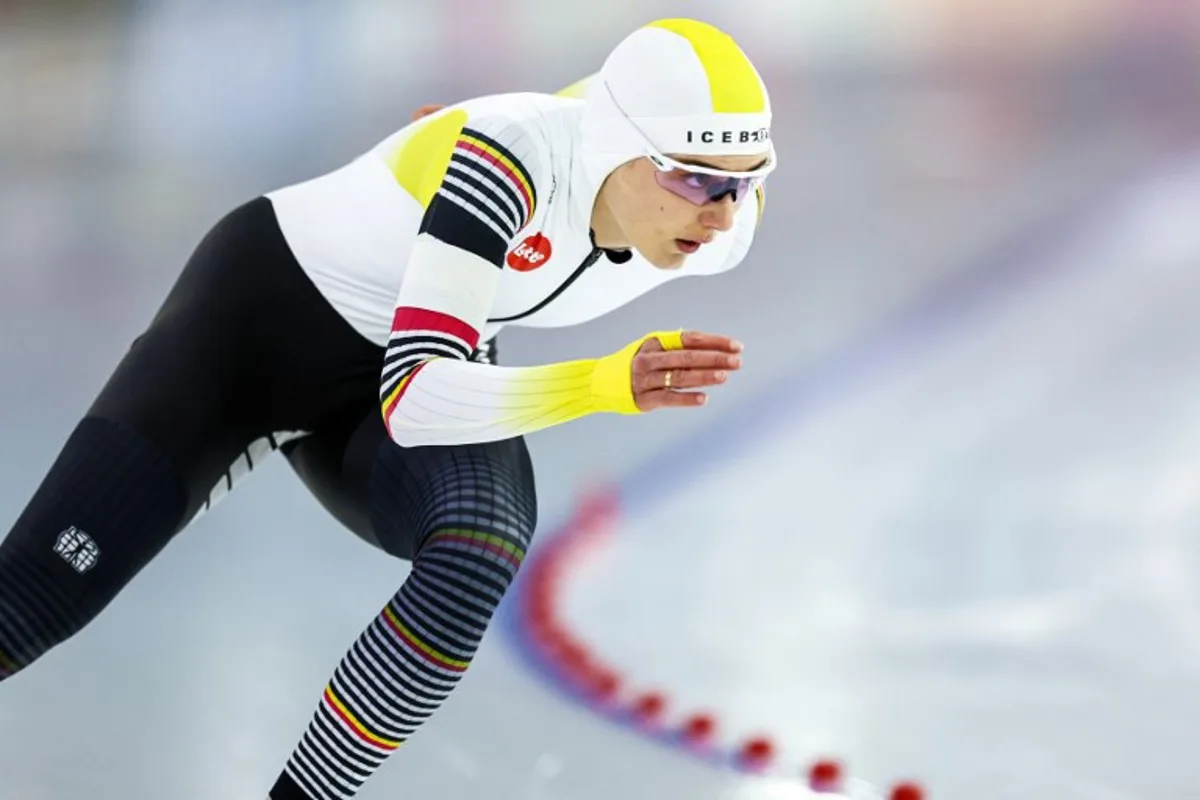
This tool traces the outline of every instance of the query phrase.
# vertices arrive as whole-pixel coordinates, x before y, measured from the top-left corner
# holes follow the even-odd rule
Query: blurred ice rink
[[[693,476],[670,491],[649,479],[611,554],[570,593],[571,621],[611,654],[686,697],[722,699],[729,723],[776,729],[794,747],[834,750],[879,783],[901,773],[926,779],[936,800],[1191,798],[1200,795],[1188,724],[1200,714],[1200,554],[1195,531],[1200,505],[1200,325],[1192,307],[1199,290],[1200,5],[1176,0],[960,0],[551,3],[547,0],[396,2],[9,2],[0,8],[0,511],[15,519],[81,411],[153,311],[200,235],[228,208],[252,195],[338,165],[403,123],[418,104],[513,88],[552,91],[592,71],[626,31],[657,16],[697,16],[728,28],[754,57],[773,91],[781,165],[752,256],[728,276],[673,285],[595,323],[554,333],[512,330],[501,337],[502,360],[527,364],[609,352],[648,330],[680,325],[736,335],[747,344],[745,370],[701,412],[584,420],[531,437],[546,527],[567,514],[584,485],[679,466]],[[331,668],[408,571],[337,528],[281,463],[270,464],[173,544],[90,628],[0,689],[0,800],[262,798],[304,727]],[[498,628],[443,711],[372,780],[360,796],[559,800],[763,798],[768,789],[648,745],[563,700],[522,664]],[[975,271],[988,282],[960,306],[939,300]]]

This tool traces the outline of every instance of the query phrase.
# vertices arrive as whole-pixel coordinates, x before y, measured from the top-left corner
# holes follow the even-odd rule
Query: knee
[[[503,531],[462,528],[436,530],[427,537],[420,550],[416,563],[428,565],[429,571],[439,573],[460,585],[474,587],[476,598],[483,604],[497,606],[514,581],[525,558],[532,536],[532,529],[509,530]]]
[[[30,547],[28,543],[11,536],[0,546],[0,679],[8,677],[31,664],[53,647],[74,635],[94,616],[97,604],[84,592],[73,590],[69,582],[55,579],[55,565],[41,552]],[[85,568],[88,563],[88,552],[84,544],[73,539],[69,531],[65,531],[55,542],[51,556],[71,560]]]
[[[416,558],[428,557],[438,562],[443,569],[470,574],[470,579],[483,582],[496,593],[503,594],[515,580],[532,542],[537,522],[537,505],[532,480],[514,470],[501,471],[494,468],[478,472],[487,478],[473,483],[461,480],[445,485],[451,488],[433,494],[432,501],[428,504],[418,529],[424,531]]]
[[[0,647],[11,671],[12,665],[25,666],[54,646],[71,637],[98,615],[121,589],[168,540],[182,515],[186,498],[183,485],[167,461],[150,443],[115,423],[89,418],[79,424],[0,547]]]
[[[514,547],[523,552],[528,547],[537,523],[537,496],[531,459],[523,438],[485,444],[403,449],[388,440],[379,446],[370,474],[370,512],[372,531],[385,551],[407,560],[415,560],[430,538],[441,531],[464,530],[492,536],[502,548]]]

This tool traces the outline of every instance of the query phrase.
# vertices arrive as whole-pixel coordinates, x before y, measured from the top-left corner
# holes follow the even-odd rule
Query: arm
[[[697,405],[704,401],[696,392],[666,392],[649,381],[663,378],[663,370],[693,370],[673,384],[678,389],[704,386],[699,368],[713,374],[731,351],[666,353],[690,346],[710,349],[714,338],[661,334],[647,336],[608,356],[533,367],[501,367],[467,361],[477,344],[494,299],[508,246],[536,210],[538,156],[529,133],[516,124],[487,120],[469,126],[464,112],[450,112],[416,134],[390,164],[395,175],[418,198],[429,192],[426,210],[399,294],[381,378],[381,410],[391,438],[403,446],[459,444],[510,438],[600,412],[633,414],[663,405]],[[430,153],[441,153],[440,173],[430,178]],[[644,398],[635,397],[634,372],[646,382]],[[421,160],[406,164],[410,146]]]
[[[456,444],[500,440],[562,424],[590,414],[604,412],[633,414],[641,412],[633,391],[634,356],[652,338],[663,352],[679,348],[680,332],[662,333],[645,336],[618,352],[608,356],[533,367],[502,367],[471,362],[458,358],[433,358],[417,363],[384,403],[384,414],[391,437],[403,446]]]

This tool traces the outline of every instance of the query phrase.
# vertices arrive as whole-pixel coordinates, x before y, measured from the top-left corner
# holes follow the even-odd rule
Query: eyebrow
[[[682,164],[722,170],[727,168],[705,162],[700,159],[686,159],[678,158],[673,160],[675,160]],[[757,170],[766,165],[769,159],[765,158],[762,161],[749,169],[740,171],[744,171],[749,172]],[[740,170],[727,170],[730,171],[738,171]]]

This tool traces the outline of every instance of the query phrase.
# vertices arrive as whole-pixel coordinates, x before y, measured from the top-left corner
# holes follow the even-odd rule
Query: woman
[[[203,239],[151,324],[134,343],[71,436],[0,548],[0,679],[12,676],[89,623],[167,543],[269,453],[279,448],[333,517],[384,552],[413,562],[410,574],[393,598],[351,647],[324,691],[308,728],[269,795],[274,800],[348,798],[438,708],[462,677],[529,546],[536,524],[535,482],[523,435],[593,413],[640,413],[660,408],[697,406],[740,365],[740,345],[726,336],[690,332],[652,333],[605,357],[527,368],[496,366],[494,336],[509,323],[549,329],[595,318],[678,276],[721,273],[745,258],[762,209],[761,181],[774,167],[768,95],[757,72],[730,37],[691,20],[662,20],[632,33],[615,49],[586,90],[586,98],[521,94],[484,97],[426,113],[340,170],[254,199],[227,215]]]

